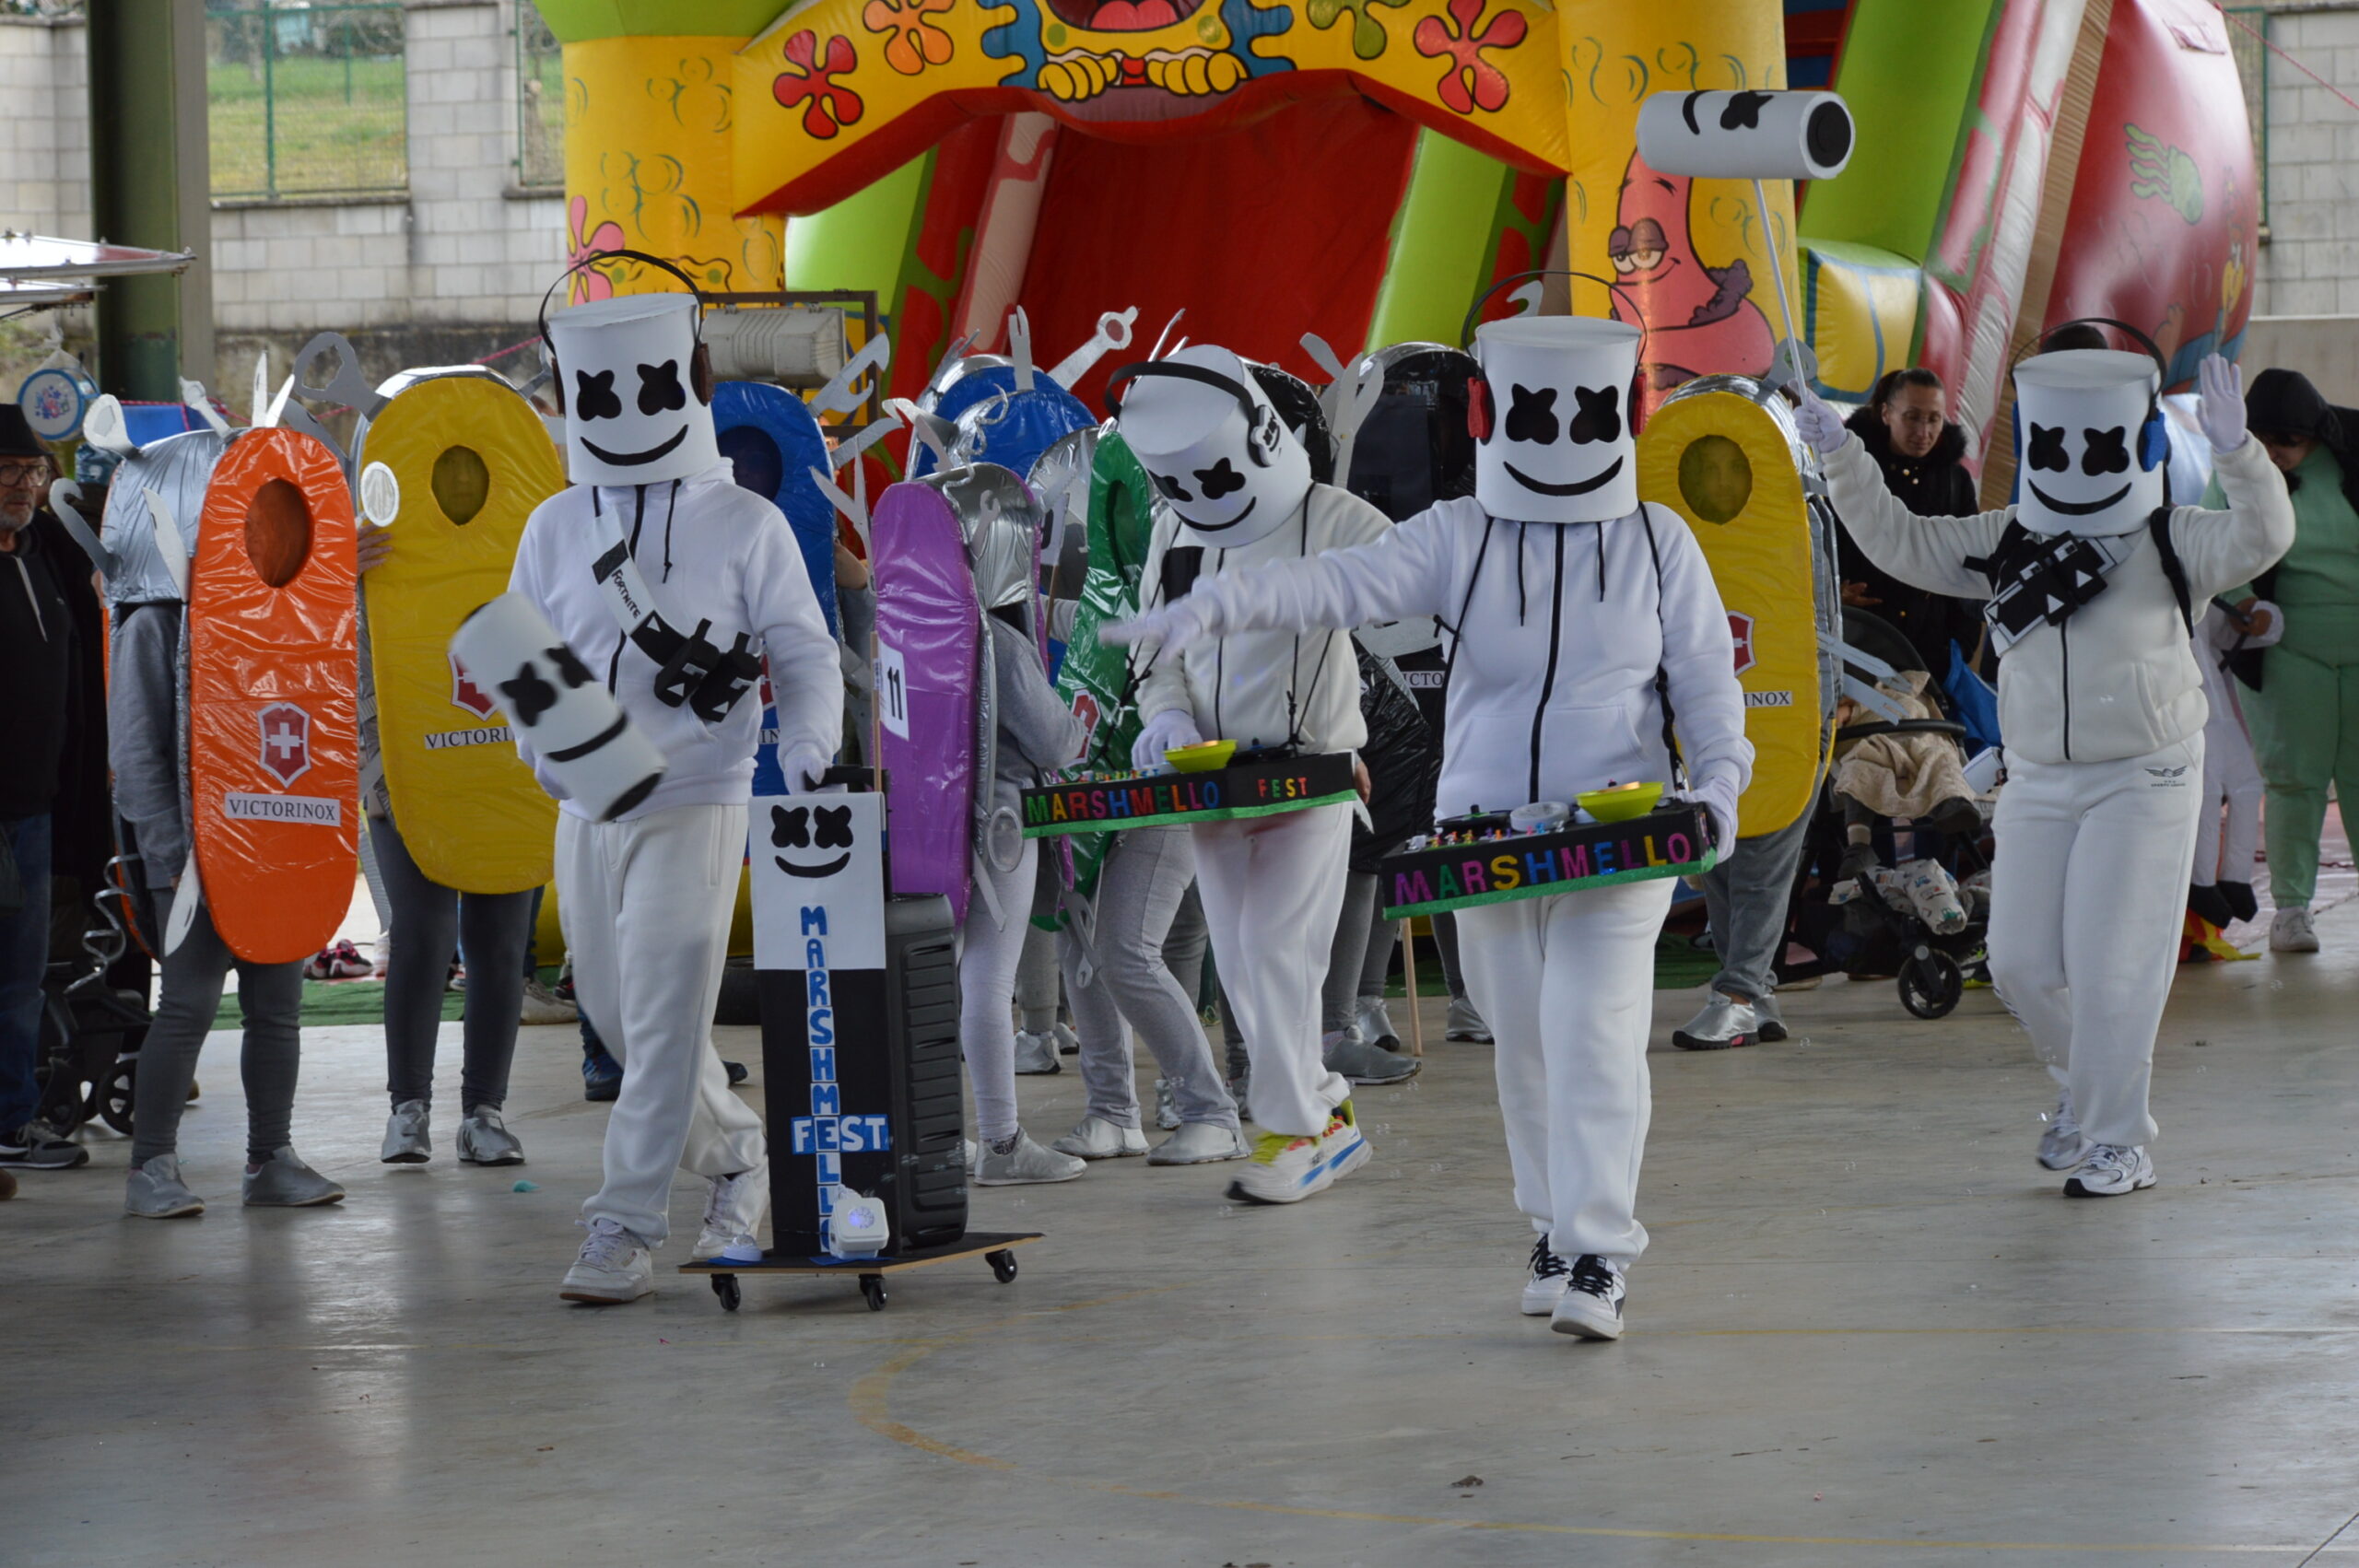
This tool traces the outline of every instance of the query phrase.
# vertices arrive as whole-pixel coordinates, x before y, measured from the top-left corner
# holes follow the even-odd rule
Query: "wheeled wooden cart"
[[[683,1263],[680,1273],[707,1276],[723,1309],[734,1313],[742,1304],[741,1276],[855,1276],[870,1310],[882,1311],[888,1302],[886,1276],[980,1256],[1003,1284],[1014,1281],[1018,1270],[1013,1249],[1043,1239],[1039,1233],[997,1234],[970,1233],[957,1242],[937,1246],[921,1246],[868,1258],[848,1258],[768,1251],[758,1263],[717,1259]]]

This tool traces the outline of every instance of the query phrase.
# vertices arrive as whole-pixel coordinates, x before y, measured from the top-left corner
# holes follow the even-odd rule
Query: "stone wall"
[[[2279,58],[2269,64],[2267,152],[2269,241],[2261,247],[2254,313],[2280,318],[2359,313],[2359,111]],[[2267,18],[2268,39],[2353,98],[2359,98],[2359,3],[2288,6]]]

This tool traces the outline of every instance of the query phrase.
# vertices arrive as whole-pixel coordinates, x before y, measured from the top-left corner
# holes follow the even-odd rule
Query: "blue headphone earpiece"
[[[2139,460],[2142,470],[2150,473],[2168,461],[2169,446],[2165,418],[2157,403],[2150,403],[2149,414],[2141,430],[2139,451]]]

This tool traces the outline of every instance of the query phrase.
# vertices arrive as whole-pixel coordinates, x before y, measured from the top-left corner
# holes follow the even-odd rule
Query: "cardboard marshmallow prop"
[[[1310,457],[1239,356],[1206,344],[1118,369],[1109,380],[1109,402],[1130,450],[1150,474],[1182,523],[1190,544],[1226,549],[1259,541],[1287,521],[1302,505],[1313,482]]]
[[[618,258],[653,264],[689,285],[689,293],[629,294],[572,306],[542,317],[542,332],[566,425],[567,472],[575,485],[649,485],[703,473],[722,461],[710,405],[715,389],[700,333],[701,299],[686,273],[660,259],[631,252],[613,252],[587,257],[584,265]]]
[[[2022,432],[2020,521],[2027,530],[2042,535],[2115,536],[2141,529],[2165,501],[2168,435],[2159,403],[2158,365],[2146,355],[2095,348],[2036,354],[2014,367],[2017,416]]]
[[[97,560],[110,608],[117,612],[131,604],[185,601],[198,520],[215,470],[229,442],[210,430],[196,430],[153,442],[121,461],[108,489],[100,534],[103,558]]]
[[[1473,353],[1482,370],[1471,392],[1470,424],[1475,434],[1475,497],[1493,519],[1541,523],[1602,522],[1634,512],[1639,500],[1630,403],[1642,334],[1634,325],[1591,318],[1526,316],[1484,324],[1475,333]]]
[[[331,939],[351,899],[358,835],[357,615],[355,529],[348,491],[336,453],[300,431],[244,431],[229,442],[212,475],[197,526],[188,599],[186,721],[194,864],[214,926],[233,954],[270,965],[309,957]]]
[[[614,697],[554,630],[540,611],[521,594],[504,593],[471,613],[450,641],[451,659],[472,673],[517,735],[532,747],[537,764],[594,822],[608,822],[635,806],[655,789],[665,770],[665,761],[651,741],[634,728]]]
[[[559,456],[536,412],[502,380],[482,374],[452,373],[409,380],[370,420],[356,444],[363,507],[370,521],[392,529],[392,552],[363,581],[381,762],[401,834],[419,869],[433,883],[471,894],[500,895],[540,887],[551,875],[555,807],[520,759],[491,683],[513,671],[475,672],[451,651],[453,637],[473,609],[505,591],[525,521],[541,502],[565,486]]]

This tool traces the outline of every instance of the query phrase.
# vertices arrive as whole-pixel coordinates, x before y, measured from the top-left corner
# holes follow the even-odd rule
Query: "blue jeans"
[[[44,1003],[42,983],[48,958],[51,898],[52,817],[46,814],[0,820],[24,893],[23,907],[15,915],[0,917],[0,1129],[14,1130],[33,1118],[40,1102],[35,1075]]]

